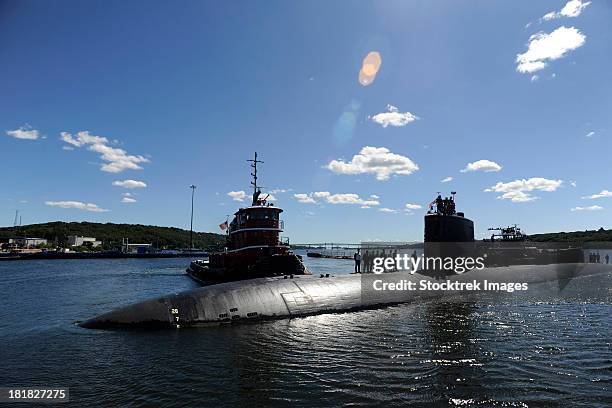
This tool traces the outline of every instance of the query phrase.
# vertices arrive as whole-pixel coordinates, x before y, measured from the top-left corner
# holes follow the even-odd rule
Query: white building
[[[67,237],[68,244],[71,246],[88,246],[95,247],[99,246],[103,243],[102,242],[97,240],[93,237],[86,237],[73,235]]]
[[[138,254],[142,254],[149,253],[154,251],[153,245],[149,243],[137,243],[135,244],[124,244],[124,247],[123,252],[125,253]]]
[[[27,247],[31,247],[41,245],[45,245],[49,242],[45,239],[41,238],[25,238],[25,244]]]
[[[42,238],[23,238],[20,237],[16,238],[11,238],[4,240],[10,245],[24,248],[35,247],[39,245],[46,245],[48,241]]]
[[[154,252],[153,244],[149,243],[137,243],[129,244],[129,238],[123,238],[122,243],[122,252],[126,253],[137,254],[144,254]]]

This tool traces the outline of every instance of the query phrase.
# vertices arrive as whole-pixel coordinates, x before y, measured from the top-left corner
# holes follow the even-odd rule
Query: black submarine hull
[[[440,299],[451,296],[469,299],[475,292],[458,291],[424,290],[409,291],[401,290],[373,291],[374,281],[395,282],[439,282],[443,279],[424,273],[395,272],[381,274],[344,275],[328,277],[307,276],[262,278],[212,285],[148,300],[120,308],[80,323],[81,327],[92,329],[133,328],[178,328],[225,323],[235,323],[266,319],[281,319],[327,313],[335,313],[377,308],[397,304]],[[583,288],[581,278],[598,276],[609,281],[612,277],[612,265],[573,263],[550,265],[525,265],[487,268],[442,278],[454,282],[484,281],[500,283],[527,283],[531,289],[537,287],[539,292],[547,296],[557,296],[572,287]]]

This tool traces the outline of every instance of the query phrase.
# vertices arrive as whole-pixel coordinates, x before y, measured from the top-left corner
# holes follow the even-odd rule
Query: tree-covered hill
[[[159,248],[179,249],[189,247],[190,231],[172,227],[164,227],[134,224],[95,223],[89,222],[50,222],[46,223],[27,225],[15,228],[11,227],[0,228],[0,238],[22,236],[44,238],[50,241],[55,241],[61,244],[66,242],[67,236],[74,235],[92,237],[102,241],[105,249],[120,248],[123,238],[128,238],[130,243],[150,243]],[[225,235],[197,232],[193,232],[193,248],[207,248],[221,246],[225,241]]]
[[[583,242],[612,242],[612,230],[606,230],[602,228],[597,230],[566,232],[548,233],[529,235],[528,240],[538,242],[576,242],[574,243]]]

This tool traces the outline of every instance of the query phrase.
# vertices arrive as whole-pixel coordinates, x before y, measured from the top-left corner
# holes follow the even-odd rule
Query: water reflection
[[[483,367],[487,361],[486,338],[482,338],[478,333],[478,325],[474,317],[477,307],[474,303],[445,302],[443,303],[432,303],[427,306],[425,311],[426,341],[430,342],[430,358],[423,361],[424,364],[433,367],[432,375],[427,379],[431,387],[431,398],[439,398],[439,403],[449,402],[458,404],[462,402],[471,403],[487,394],[482,384],[486,381],[486,373]]]

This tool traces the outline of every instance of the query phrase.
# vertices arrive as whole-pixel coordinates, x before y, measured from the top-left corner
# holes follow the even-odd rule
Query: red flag
[[[219,226],[222,231],[224,231],[228,228],[228,224],[227,221],[226,221],[219,225]]]

